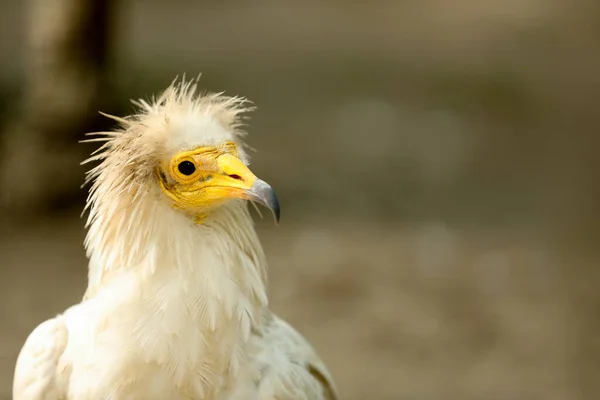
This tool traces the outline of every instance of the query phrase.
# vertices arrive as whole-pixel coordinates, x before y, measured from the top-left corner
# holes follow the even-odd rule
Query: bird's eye
[[[188,176],[193,174],[196,170],[195,164],[190,161],[186,160],[178,164],[178,169],[181,174]]]

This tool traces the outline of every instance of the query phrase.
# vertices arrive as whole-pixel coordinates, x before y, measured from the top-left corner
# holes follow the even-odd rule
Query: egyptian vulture
[[[86,175],[91,185],[86,207],[89,211],[85,244],[89,261],[87,289],[82,301],[36,327],[26,340],[16,364],[13,388],[13,399],[75,400],[170,399],[218,400],[313,400],[338,399],[330,374],[308,342],[288,324],[269,311],[266,289],[266,260],[245,200],[266,205],[279,219],[279,205],[273,189],[250,171],[241,128],[242,115],[251,109],[246,99],[218,94],[201,94],[197,92],[198,79],[188,80],[175,80],[157,99],[134,101],[138,114],[122,118],[106,115],[119,123],[115,131],[96,133],[95,141],[106,141],[86,162],[98,162]]]

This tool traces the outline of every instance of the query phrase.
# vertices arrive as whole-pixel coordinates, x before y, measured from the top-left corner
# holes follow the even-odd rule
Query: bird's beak
[[[217,165],[221,173],[220,179],[216,179],[214,184],[230,189],[224,194],[226,197],[241,198],[259,203],[271,210],[277,224],[280,219],[280,208],[278,199],[273,188],[263,180],[257,178],[243,162],[238,158],[230,154],[223,154],[217,158]]]

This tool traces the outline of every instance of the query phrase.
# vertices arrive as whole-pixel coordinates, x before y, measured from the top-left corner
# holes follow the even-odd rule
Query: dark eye
[[[194,164],[190,161],[185,160],[178,164],[178,169],[180,173],[187,176],[191,175],[195,172],[196,168]]]

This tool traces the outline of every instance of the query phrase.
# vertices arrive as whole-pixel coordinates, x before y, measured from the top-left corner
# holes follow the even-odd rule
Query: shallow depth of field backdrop
[[[393,400],[397,399],[550,400],[600,399],[600,248],[600,130],[600,2],[589,0],[255,1],[177,0],[81,1],[99,8],[66,55],[64,65],[42,60],[53,52],[45,42],[70,36],[58,0],[0,1],[0,398],[9,399],[15,358],[28,333],[38,323],[79,300],[85,288],[84,221],[78,217],[84,203],[82,158],[94,147],[76,144],[86,129],[106,129],[112,122],[97,117],[96,109],[123,116],[133,110],[127,99],[148,96],[166,87],[176,75],[202,73],[203,88],[249,97],[258,107],[249,125],[254,170],[277,189],[282,203],[282,225],[274,226],[267,214],[257,225],[270,262],[271,306],[309,338],[331,368],[344,400]]]

